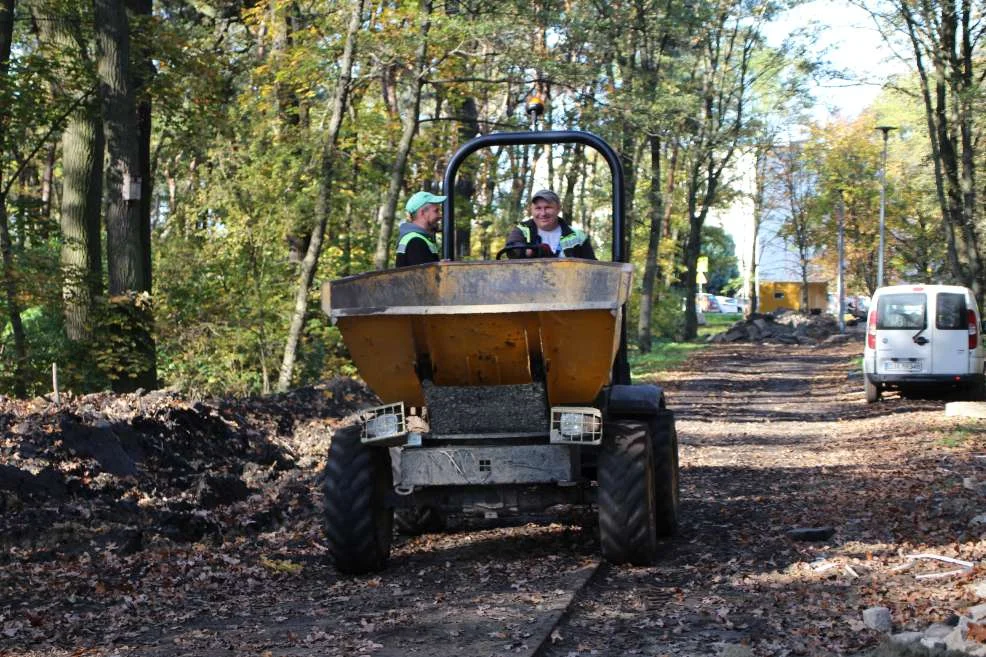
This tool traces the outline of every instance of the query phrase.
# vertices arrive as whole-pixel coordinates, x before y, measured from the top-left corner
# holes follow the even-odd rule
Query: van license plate
[[[884,371],[893,372],[918,372],[922,370],[922,360],[918,359],[919,360],[908,360],[902,361],[884,360]]]

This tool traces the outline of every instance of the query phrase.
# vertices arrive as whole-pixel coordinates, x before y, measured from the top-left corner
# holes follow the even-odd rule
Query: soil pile
[[[817,345],[824,341],[835,341],[846,338],[840,333],[836,318],[829,314],[808,315],[790,312],[782,312],[775,314],[764,314],[754,313],[750,317],[736,322],[727,331],[712,336],[709,341],[716,343],[747,342],[782,344]]]
[[[337,378],[323,385],[295,390],[284,395],[236,400],[193,401],[169,391],[119,395],[104,393],[76,397],[63,395],[59,405],[43,397],[24,402],[0,398],[0,550],[0,561],[42,561],[96,548],[108,548],[123,554],[139,551],[147,544],[163,541],[184,543],[272,530],[294,513],[311,512],[311,484],[322,464],[333,428],[356,409],[373,403],[373,394],[353,379]]]

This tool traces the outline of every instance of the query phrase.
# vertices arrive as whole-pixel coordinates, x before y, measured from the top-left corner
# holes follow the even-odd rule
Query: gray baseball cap
[[[560,198],[556,193],[548,189],[543,189],[536,192],[531,199],[531,203],[539,199],[541,199],[550,203],[560,206]]]

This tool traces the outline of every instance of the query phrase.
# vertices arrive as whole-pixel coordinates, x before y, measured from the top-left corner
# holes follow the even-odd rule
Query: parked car
[[[941,285],[899,285],[877,289],[869,305],[863,363],[865,396],[868,404],[878,401],[883,390],[893,389],[909,392],[925,387],[940,388],[944,386],[967,388],[977,400],[986,398],[986,376],[982,335],[986,329],[972,291],[965,287]]]
[[[720,308],[718,300],[716,296],[708,293],[699,293],[696,297],[696,302],[697,308],[703,312],[710,313],[718,313],[723,311]]]
[[[723,296],[716,296],[715,298],[722,313],[736,313],[741,312],[736,298]]]

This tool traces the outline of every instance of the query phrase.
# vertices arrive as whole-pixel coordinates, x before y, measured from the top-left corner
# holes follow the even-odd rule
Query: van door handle
[[[912,339],[917,344],[921,346],[922,346],[928,343],[929,341],[926,337],[922,336],[918,336]]]

